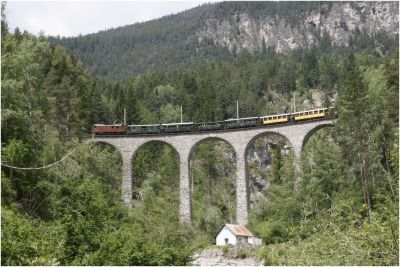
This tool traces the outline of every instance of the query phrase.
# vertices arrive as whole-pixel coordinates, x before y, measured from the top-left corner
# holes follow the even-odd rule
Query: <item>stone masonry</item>
[[[178,152],[180,163],[180,180],[179,184],[180,196],[179,200],[180,222],[191,224],[192,219],[191,202],[191,193],[190,186],[191,182],[189,161],[192,150],[199,143],[211,138],[223,140],[232,146],[236,155],[236,173],[237,223],[245,225],[248,221],[249,201],[249,194],[248,181],[246,177],[246,154],[250,143],[260,136],[267,133],[276,133],[285,137],[291,145],[295,157],[294,164],[297,170],[299,170],[299,162],[302,149],[309,138],[314,132],[323,127],[333,126],[333,120],[321,120],[285,125],[277,125],[273,126],[212,132],[201,132],[165,135],[131,136],[126,136],[104,137],[97,136],[91,139],[90,142],[102,142],[107,143],[115,147],[121,154],[123,162],[122,173],[122,186],[121,193],[123,201],[130,206],[132,201],[132,162],[137,150],[143,145],[151,141],[160,141],[168,144]]]

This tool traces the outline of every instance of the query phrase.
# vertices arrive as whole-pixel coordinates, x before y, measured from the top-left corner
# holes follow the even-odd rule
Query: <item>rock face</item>
[[[266,134],[268,135],[261,136],[250,145],[246,155],[247,159],[247,167],[250,191],[250,206],[256,201],[256,199],[264,196],[264,190],[269,187],[273,178],[271,172],[272,162],[274,158],[273,150],[279,148],[282,157],[288,155],[290,148],[290,143],[283,137],[278,135],[270,134]]]
[[[245,12],[238,11],[230,17],[222,20],[214,18],[209,18],[205,21],[205,25],[195,34],[200,42],[211,39],[216,43],[228,47],[231,51],[234,50],[246,49],[252,51],[261,49],[264,41],[266,47],[274,47],[276,52],[283,52],[300,47],[308,47],[317,43],[324,33],[329,35],[332,45],[348,45],[351,37],[357,29],[370,35],[380,32],[385,32],[391,36],[398,34],[399,8],[398,2],[340,2],[329,5],[326,3],[321,3],[320,8],[316,10],[304,12],[294,26],[289,17],[270,16],[272,15],[256,18],[251,16]]]

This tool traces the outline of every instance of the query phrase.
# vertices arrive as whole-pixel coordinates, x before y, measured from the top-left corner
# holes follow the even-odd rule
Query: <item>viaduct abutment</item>
[[[213,138],[225,141],[233,147],[236,157],[236,186],[237,208],[237,223],[245,225],[248,221],[249,203],[249,190],[248,181],[246,177],[246,156],[248,145],[255,139],[262,134],[273,133],[281,135],[286,138],[289,142],[294,154],[294,163],[296,170],[300,170],[300,157],[303,147],[311,135],[318,129],[325,127],[333,126],[333,120],[321,120],[300,123],[280,125],[265,127],[213,132],[198,132],[181,134],[136,136],[121,136],[105,137],[97,136],[91,139],[90,142],[100,142],[107,143],[113,146],[120,152],[123,162],[121,196],[126,205],[131,206],[132,197],[132,161],[137,150],[141,146],[152,141],[159,141],[168,144],[176,150],[179,156],[180,166],[179,197],[179,205],[180,223],[192,223],[192,210],[191,206],[192,193],[190,187],[191,182],[189,161],[192,150],[198,143],[208,139]]]

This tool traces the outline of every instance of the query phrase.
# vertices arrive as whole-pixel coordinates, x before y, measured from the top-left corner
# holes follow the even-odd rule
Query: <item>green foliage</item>
[[[177,244],[173,247],[169,247],[159,243],[150,241],[139,225],[131,225],[125,224],[117,230],[110,233],[103,237],[103,241],[99,248],[94,254],[90,255],[83,260],[84,265],[168,265],[185,265],[189,260],[187,249]]]
[[[193,168],[193,212],[194,224],[201,230],[212,240],[217,232],[224,223],[233,223],[236,218],[236,201],[233,156],[233,151],[228,145],[221,141],[210,140],[201,143],[196,146],[191,159]]]
[[[297,265],[397,265],[398,261],[398,248],[397,244],[398,232],[394,233],[391,229],[398,225],[397,218],[395,223],[390,225],[390,221],[385,218],[385,211],[379,209],[372,213],[372,221],[370,224],[367,219],[356,218],[357,226],[344,223],[340,217],[336,217],[336,212],[332,213],[331,217],[313,221],[303,222],[300,226],[309,228],[311,233],[306,239],[302,240],[294,238],[288,242],[279,244],[269,245],[266,249],[264,257],[266,261],[273,265],[280,265],[284,264]],[[346,214],[348,216],[356,216],[358,212],[354,211]],[[391,212],[391,213],[394,218],[396,213]],[[345,206],[350,206],[353,204],[349,203]]]
[[[242,250],[238,252],[236,256],[236,258],[244,259],[245,258],[248,256],[246,252],[247,251]]]
[[[12,210],[3,208],[1,217],[2,221],[2,265],[15,265],[19,264],[28,265],[32,263],[30,261],[37,255],[38,244],[38,234],[35,227],[28,219],[23,217],[19,213]]]
[[[37,171],[25,171],[2,167],[2,265],[46,265],[123,264],[184,265],[189,261],[193,248],[197,246],[190,237],[191,232],[178,224],[178,179],[176,163],[167,150],[160,150],[161,163],[158,170],[164,174],[160,179],[159,173],[146,173],[145,204],[129,212],[120,199],[121,171],[122,164],[120,154],[108,146],[79,144],[79,139],[86,138],[90,123],[98,120],[112,122],[118,115],[117,102],[109,97],[103,83],[92,79],[81,63],[76,61],[60,46],[50,49],[43,39],[27,35],[11,34],[6,32],[2,41],[3,52],[2,57],[2,148],[3,162],[15,166],[42,166],[57,161],[74,146],[75,152],[60,164],[48,169]],[[125,250],[127,254],[103,254],[117,248]],[[170,232],[176,232],[177,236],[171,236]],[[164,240],[159,242],[160,235]]]
[[[244,2],[230,1],[212,4],[205,4],[178,14],[142,23],[138,23],[83,36],[63,38],[57,37],[49,38],[50,43],[54,45],[59,44],[64,46],[73,54],[82,60],[91,70],[94,75],[109,79],[121,79],[148,72],[171,69],[192,69],[222,62],[232,62],[238,57],[249,56],[247,49],[239,46],[236,41],[241,42],[246,36],[241,29],[242,25],[241,14],[246,14],[251,20],[262,21],[269,17],[272,24],[277,24],[285,20],[285,27],[291,28],[303,35],[312,36],[313,43],[303,45],[309,47],[315,46],[314,51],[323,54],[331,51],[334,45],[328,32],[321,32],[320,27],[311,22],[303,24],[306,16],[313,12],[320,12],[322,17],[330,12],[333,2],[309,2],[301,1],[293,3],[281,1],[276,2],[272,1]],[[386,54],[396,47],[398,42],[398,36],[394,36],[384,32],[373,33],[356,29],[351,32],[345,21],[340,21],[336,26],[349,36],[349,47],[354,50]],[[222,23],[230,23],[234,40],[231,40],[231,49],[219,45],[215,39],[205,37],[198,33]],[[318,68],[315,57],[309,54],[309,51],[300,50],[303,56],[301,61],[306,67],[301,71],[302,85],[315,87],[318,80]],[[289,78],[277,81],[287,90],[294,89],[293,69],[300,60],[281,69],[279,75],[284,75]],[[265,39],[260,40],[255,52],[259,58],[269,59],[275,47],[266,47]],[[270,64],[275,68],[275,64]]]
[[[155,62],[164,61],[159,67],[186,66],[183,59],[191,58],[196,68],[149,72],[128,79],[111,82],[93,78],[85,68],[61,46],[50,48],[44,38],[20,32],[9,33],[2,2],[2,159],[5,164],[20,166],[43,166],[56,161],[75,146],[74,154],[51,169],[23,171],[2,166],[2,209],[1,264],[6,265],[187,265],[194,251],[209,244],[223,223],[236,221],[236,205],[234,152],[222,142],[206,141],[197,145],[191,159],[194,227],[179,224],[179,158],[171,147],[155,142],[142,146],[134,156],[133,167],[134,208],[128,210],[120,200],[122,160],[116,149],[101,145],[84,145],[79,142],[87,137],[91,123],[112,123],[122,119],[123,108],[127,109],[128,123],[161,123],[180,120],[179,106],[183,105],[184,121],[216,121],[236,116],[235,101],[239,101],[240,117],[291,111],[291,94],[297,91],[297,109],[303,108],[312,88],[321,88],[328,106],[330,96],[337,91],[338,119],[334,130],[317,133],[306,144],[302,158],[302,173],[295,173],[292,153],[287,155],[277,148],[272,151],[271,170],[260,170],[254,162],[249,164],[249,170],[265,177],[272,175],[270,187],[259,193],[251,210],[249,227],[263,238],[265,245],[258,251],[268,264],[297,265],[398,265],[398,184],[399,180],[398,113],[398,51],[369,54],[371,39],[359,31],[353,40],[353,47],[362,46],[363,52],[329,46],[329,36],[323,33],[317,48],[295,50],[286,54],[277,54],[267,47],[253,54],[243,51],[233,55],[210,42],[205,49],[192,40],[182,48],[179,41],[175,51],[186,51],[177,58],[160,46],[160,51],[176,62],[172,63],[155,53],[132,62],[123,55],[111,58],[131,65],[123,71],[117,68],[107,71],[107,64],[97,64],[91,53],[84,61],[91,60],[97,68],[93,72],[107,77],[128,76]],[[154,38],[164,38],[169,45],[182,35],[165,36],[159,21],[152,24],[138,24],[134,36],[144,41],[138,45],[141,54]],[[279,11],[277,3],[256,3],[256,10],[246,3],[220,3],[228,8],[215,11],[218,18],[226,12],[248,7],[254,17],[267,12],[293,15],[288,7]],[[177,25],[170,16],[165,19],[184,35],[194,31],[189,11]],[[112,32],[106,32],[107,40],[127,45]],[[93,52],[98,40],[90,34],[87,49]],[[205,65],[195,57],[189,57],[196,48]],[[382,50],[391,50],[390,39]],[[303,5],[296,4],[295,11]]]
[[[228,252],[229,250],[229,246],[223,246],[222,250],[223,252],[224,257]]]
[[[340,189],[340,182],[337,177],[343,177],[343,164],[341,160],[340,148],[336,145],[332,143],[327,143],[325,140],[331,137],[328,131],[321,131],[308,142],[306,150],[303,154],[302,169],[303,173],[301,186],[300,190],[303,196],[304,213],[311,215],[318,215],[321,209],[326,209],[331,207],[332,203],[332,197],[335,192]]]
[[[330,131],[322,131],[314,135],[308,142],[302,157],[302,173],[298,191],[290,199],[296,199],[300,205],[296,210],[300,216],[295,221],[280,211],[295,207],[296,203],[286,206],[287,201],[274,197],[264,207],[266,211],[262,213],[265,217],[263,222],[257,221],[257,216],[253,215],[251,222],[252,230],[262,236],[267,245],[260,249],[265,262],[272,265],[398,265],[398,214],[398,187],[393,185],[398,184],[398,122],[395,116],[389,115],[393,111],[391,99],[393,93],[398,96],[398,92],[391,91],[390,84],[397,84],[387,74],[387,70],[393,67],[369,61],[368,56],[355,57],[350,55],[342,67],[343,77],[337,103],[339,115],[336,127]],[[281,192],[272,186],[266,192],[268,198],[270,193]],[[396,67],[389,72],[396,71]],[[393,62],[398,61],[392,57]],[[268,207],[272,207],[269,213]]]

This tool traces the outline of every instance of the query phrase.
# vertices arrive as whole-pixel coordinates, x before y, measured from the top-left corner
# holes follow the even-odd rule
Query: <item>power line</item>
[[[20,167],[12,166],[2,163],[0,164],[3,166],[14,169],[23,170],[39,170],[49,168],[57,164],[62,162],[64,160],[74,152],[76,147],[75,147],[67,154],[64,157],[57,161],[48,165],[40,167]]]

